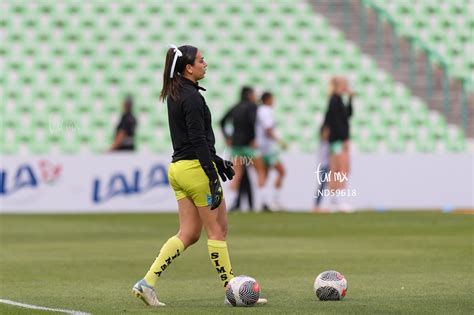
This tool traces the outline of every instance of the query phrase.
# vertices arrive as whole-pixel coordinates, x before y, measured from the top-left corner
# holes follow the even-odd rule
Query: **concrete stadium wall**
[[[177,210],[177,205],[167,179],[167,169],[170,159],[169,155],[146,155],[107,154],[90,156],[3,156],[0,162],[0,213],[98,212],[168,212]],[[454,154],[352,154],[351,173],[348,180],[348,192],[351,196],[343,198],[357,209],[433,209],[474,208],[474,190],[473,181],[474,159],[472,153]],[[316,191],[317,179],[316,172],[318,164],[314,155],[289,153],[281,156],[287,170],[287,176],[282,191],[281,200],[286,210],[303,211],[311,209]],[[224,190],[228,190],[228,183],[224,184]]]

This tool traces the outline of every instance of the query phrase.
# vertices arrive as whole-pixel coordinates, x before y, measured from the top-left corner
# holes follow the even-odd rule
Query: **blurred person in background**
[[[235,176],[230,186],[230,191],[228,195],[228,200],[229,204],[234,204],[244,172],[244,167],[254,165],[257,174],[258,187],[262,188],[265,181],[265,172],[263,162],[257,150],[257,146],[255,136],[255,128],[257,111],[256,98],[255,92],[253,88],[248,86],[244,86],[241,91],[240,102],[230,109],[221,119],[220,123],[227,145],[231,146],[231,153],[234,161]],[[225,128],[228,122],[232,123],[233,129],[232,134]]]
[[[262,206],[264,211],[268,211],[280,209],[282,208],[279,198],[282,185],[285,174],[285,169],[279,158],[278,145],[285,147],[285,143],[276,137],[275,130],[275,121],[273,109],[274,99],[272,93],[268,92],[264,92],[261,97],[261,105],[258,105],[256,127],[256,136],[259,153],[261,153],[265,169],[264,177],[265,185],[262,191]],[[277,172],[277,177],[273,186],[268,181],[268,176],[271,169],[275,169]]]
[[[228,224],[226,206],[219,176],[223,181],[232,179],[234,173],[231,163],[222,159],[216,155],[214,134],[211,122],[211,112],[200,92],[204,90],[197,82],[205,76],[207,65],[199,49],[189,45],[177,47],[173,45],[167,52],[163,76],[163,86],[160,97],[162,101],[167,101],[169,127],[173,148],[172,162],[169,167],[168,176],[170,184],[175,193],[179,211],[179,231],[165,242],[155,260],[142,280],[138,281],[132,288],[133,294],[149,305],[157,307],[165,305],[156,296],[155,287],[161,276],[173,261],[183,254],[184,250],[198,241],[203,227],[207,230],[209,255],[212,265],[216,269],[221,286],[225,290],[230,280],[234,278],[226,241]],[[264,304],[266,300],[260,299],[257,303]]]
[[[123,113],[121,117],[120,121],[116,128],[114,141],[109,150],[112,151],[135,151],[135,132],[137,125],[137,121],[133,113],[133,99],[131,96],[127,96],[123,103]]]
[[[318,182],[318,186],[316,190],[315,198],[315,202],[313,210],[315,212],[320,212],[325,211],[321,208],[321,204],[324,193],[323,192],[329,179],[330,161],[329,128],[323,124],[320,129],[319,143],[318,154],[318,165],[317,170]]]
[[[346,180],[342,180],[338,175],[343,175],[348,176],[350,164],[349,148],[350,130],[349,120],[353,113],[352,100],[355,94],[349,87],[348,80],[344,77],[340,77],[336,76],[331,79],[329,85],[329,102],[327,111],[325,117],[324,125],[328,126],[329,130],[330,156],[330,170],[331,176],[329,184],[330,190],[335,193],[331,195],[331,205],[334,209],[332,210],[351,211],[352,209],[349,204],[340,202],[340,197],[336,191],[340,192],[346,188]],[[347,93],[349,96],[347,105],[344,104],[343,98]]]
[[[249,213],[254,211],[253,195],[251,182],[250,180],[248,166],[244,165],[243,168],[243,172],[241,180],[238,186],[238,194],[234,202],[231,206],[229,211],[241,211],[241,203],[245,200],[244,197],[247,197],[247,201],[249,209]]]
[[[234,184],[239,188],[237,188],[238,192],[232,203],[228,201],[230,206],[230,211],[241,211],[241,203],[246,195],[249,207],[249,211],[253,211],[253,200],[252,187],[248,171],[248,167],[245,163],[242,167],[242,175],[239,182]],[[232,110],[239,105],[242,101],[242,95],[241,97],[241,101],[237,104],[232,107],[223,117],[220,122],[221,128],[228,147],[232,148],[232,138],[233,126],[228,131],[227,127],[231,120]],[[229,196],[228,200],[230,200]]]

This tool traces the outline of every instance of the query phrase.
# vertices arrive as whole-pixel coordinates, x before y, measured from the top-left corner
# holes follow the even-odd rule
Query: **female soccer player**
[[[168,173],[169,181],[175,193],[178,204],[179,216],[179,230],[177,234],[168,239],[161,249],[158,256],[143,279],[137,282],[132,289],[133,294],[143,300],[148,306],[165,306],[158,299],[155,292],[156,283],[170,264],[183,253],[185,249],[198,241],[203,225],[207,232],[209,256],[216,270],[224,288],[233,277],[233,273],[225,239],[227,232],[227,214],[223,193],[218,176],[218,172],[224,182],[235,175],[231,163],[223,160],[216,155],[214,134],[211,124],[211,113],[200,90],[206,91],[196,83],[205,76],[207,64],[199,50],[195,47],[188,45],[177,47],[173,45],[167,52],[163,78],[163,86],[160,99],[167,101],[169,127],[174,151]],[[262,299],[259,304],[263,304],[267,301]]]
[[[330,159],[330,170],[333,175],[340,173],[348,175],[350,166],[349,147],[350,131],[349,118],[353,115],[352,99],[355,94],[349,87],[347,79],[343,77],[333,77],[330,82],[330,96],[328,108],[325,118],[324,124],[329,127]],[[331,191],[344,190],[346,182],[336,180],[335,178],[331,178],[329,184]],[[337,208],[336,210],[350,211],[351,207],[347,204],[340,204],[336,194],[332,200],[333,205]],[[342,98],[346,92],[349,96],[347,107],[344,103]]]
[[[277,177],[274,184],[273,198],[270,197],[273,188],[267,183],[262,191],[263,209],[268,211],[282,209],[281,204],[279,201],[280,192],[285,174],[285,169],[279,157],[279,154],[277,146],[279,144],[281,148],[287,146],[275,135],[275,121],[273,111],[273,95],[269,92],[264,92],[261,97],[261,105],[258,106],[256,124],[256,137],[259,150],[262,156],[265,167],[265,182],[267,181],[270,170],[273,168],[277,171]]]
[[[254,165],[257,176],[257,183],[260,190],[262,190],[265,183],[265,169],[263,161],[257,149],[257,145],[255,137],[255,129],[257,110],[255,90],[248,86],[244,86],[241,91],[241,98],[240,102],[231,108],[223,117],[220,124],[228,145],[231,145],[233,158],[235,163],[235,178],[230,184],[230,189],[227,200],[233,204],[243,176],[244,170],[247,166]],[[233,133],[230,135],[225,127],[228,121],[232,121]]]

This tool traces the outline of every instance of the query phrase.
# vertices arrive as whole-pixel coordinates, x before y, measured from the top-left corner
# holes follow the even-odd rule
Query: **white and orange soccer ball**
[[[260,294],[260,287],[258,282],[254,278],[247,276],[242,275],[232,278],[229,282],[226,291],[226,297],[230,304],[234,306],[253,306],[259,300]]]
[[[317,297],[322,301],[337,300],[342,300],[346,296],[347,290],[347,281],[344,276],[340,273],[336,271],[330,270],[332,271],[325,271],[318,275],[314,283],[314,292]]]

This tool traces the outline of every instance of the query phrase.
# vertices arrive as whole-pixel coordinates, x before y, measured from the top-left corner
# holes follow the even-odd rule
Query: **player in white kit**
[[[281,205],[279,201],[280,192],[285,174],[285,169],[279,158],[278,146],[284,147],[286,145],[281,141],[279,140],[275,134],[275,122],[273,110],[273,95],[269,92],[264,92],[261,98],[262,104],[258,106],[256,124],[256,139],[259,152],[262,156],[265,166],[265,185],[262,194],[262,207],[264,211],[275,210],[281,210]],[[269,172],[273,167],[277,172],[277,177],[272,188],[268,181],[268,176]]]

